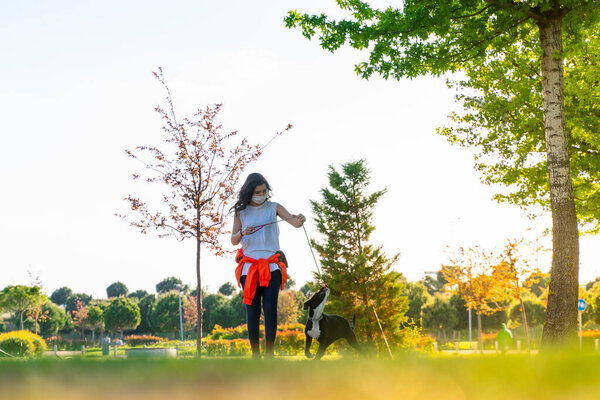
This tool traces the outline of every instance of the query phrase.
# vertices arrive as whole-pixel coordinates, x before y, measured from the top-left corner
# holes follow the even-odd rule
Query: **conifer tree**
[[[393,343],[399,339],[401,323],[405,321],[405,314],[408,308],[407,298],[402,296],[403,278],[401,274],[391,270],[392,265],[398,261],[399,253],[389,257],[385,255],[381,246],[375,246],[369,243],[370,236],[375,228],[372,221],[373,211],[379,199],[386,193],[385,189],[368,194],[366,190],[370,182],[370,173],[364,160],[343,164],[341,174],[333,166],[329,167],[329,187],[321,189],[322,201],[311,201],[312,209],[316,217],[317,229],[324,237],[324,242],[311,241],[320,256],[322,268],[322,279],[331,291],[326,313],[338,314],[350,319],[356,312],[357,324],[356,331],[358,338],[371,344],[381,337],[375,314],[375,309],[388,340]]]

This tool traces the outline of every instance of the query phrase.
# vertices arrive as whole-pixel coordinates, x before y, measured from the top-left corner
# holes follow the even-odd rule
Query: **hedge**
[[[124,340],[128,345],[133,347],[143,345],[149,345],[168,341],[168,339],[162,337],[149,335],[132,335],[124,337]]]

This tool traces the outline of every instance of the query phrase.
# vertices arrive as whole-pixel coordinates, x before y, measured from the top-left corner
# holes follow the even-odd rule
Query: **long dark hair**
[[[251,202],[252,198],[254,192],[256,187],[260,185],[265,184],[267,188],[267,198],[269,198],[271,194],[271,188],[269,184],[265,178],[259,173],[250,173],[240,190],[238,195],[238,199],[230,210],[236,213],[246,208],[247,205]]]

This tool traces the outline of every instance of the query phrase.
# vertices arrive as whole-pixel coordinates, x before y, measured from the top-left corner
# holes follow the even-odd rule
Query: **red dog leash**
[[[267,226],[278,223],[284,221],[286,221],[297,217],[295,216],[293,216],[288,218],[275,221],[267,223],[262,225],[254,226],[253,229],[248,235],[255,233],[261,229]]]

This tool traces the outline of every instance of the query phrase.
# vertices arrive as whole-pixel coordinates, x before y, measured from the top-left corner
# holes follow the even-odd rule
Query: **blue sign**
[[[582,312],[586,310],[587,305],[586,301],[582,299],[579,299],[578,302],[578,311]]]

